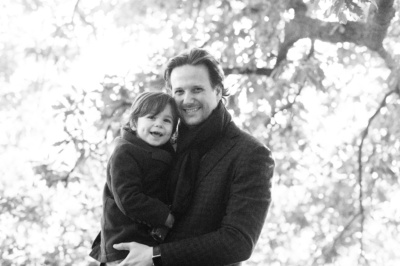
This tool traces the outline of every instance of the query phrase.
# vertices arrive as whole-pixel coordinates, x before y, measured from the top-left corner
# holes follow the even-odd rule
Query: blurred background
[[[276,161],[273,185],[273,201],[263,231],[252,256],[244,265],[400,265],[400,185],[400,97],[399,80],[400,44],[399,0],[337,0],[315,1],[287,0],[282,1],[262,0],[147,0],[104,0],[100,1],[66,0],[2,0],[0,4],[0,265],[97,265],[88,255],[93,239],[100,228],[101,194],[105,179],[105,168],[112,142],[126,118],[126,112],[135,96],[142,91],[163,89],[162,73],[167,59],[187,48],[196,46],[206,48],[220,60],[227,76],[225,85],[231,93],[227,106],[239,127],[251,133],[271,149]]]

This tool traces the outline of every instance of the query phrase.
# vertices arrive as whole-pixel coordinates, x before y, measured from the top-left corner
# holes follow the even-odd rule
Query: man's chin
[[[189,127],[193,127],[199,125],[201,123],[201,119],[198,117],[193,117],[183,116],[183,120],[184,124],[188,126]]]

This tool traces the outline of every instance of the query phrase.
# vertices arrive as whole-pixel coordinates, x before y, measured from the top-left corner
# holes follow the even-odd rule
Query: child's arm
[[[167,218],[166,223],[165,221],[165,226],[169,228],[172,228],[175,220],[174,216],[170,213]]]
[[[121,211],[127,216],[134,220],[146,223],[152,226],[171,225],[170,211],[167,205],[155,198],[150,197],[144,194],[142,188],[142,181],[143,175],[138,164],[138,161],[135,157],[135,152],[131,150],[131,147],[122,145],[114,154],[110,159],[109,173],[110,177],[107,181],[110,188],[114,196],[114,200]]]

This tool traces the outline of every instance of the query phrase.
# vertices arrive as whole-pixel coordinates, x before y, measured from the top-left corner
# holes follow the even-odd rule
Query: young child
[[[122,128],[120,137],[115,139],[115,148],[109,160],[107,167],[107,180],[103,194],[103,213],[101,221],[101,231],[95,239],[90,256],[107,265],[116,265],[127,256],[128,251],[121,251],[113,248],[114,244],[133,241],[151,246],[158,244],[153,234],[164,230],[158,230],[164,227],[171,228],[174,222],[174,218],[166,202],[166,194],[167,174],[171,165],[174,151],[170,141],[171,136],[175,131],[178,120],[178,115],[175,102],[172,97],[167,94],[159,92],[146,92],[139,95],[132,105],[128,124]]]

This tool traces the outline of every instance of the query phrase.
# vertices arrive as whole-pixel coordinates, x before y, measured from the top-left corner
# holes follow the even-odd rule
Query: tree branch
[[[336,248],[337,243],[341,240],[347,231],[349,231],[349,230],[351,226],[356,220],[360,214],[359,212],[352,217],[338,234],[337,234],[332,243],[330,246],[330,248],[327,244],[326,246],[322,248],[322,252],[325,254],[329,254],[333,252]],[[313,263],[309,265],[316,265],[317,261],[319,257],[315,257]],[[324,250],[328,250],[326,251],[324,253]],[[329,247],[329,249],[327,248]]]
[[[383,47],[381,47],[377,52],[381,58],[385,61],[386,66],[391,70],[393,70],[395,69],[397,65],[392,55],[388,53],[386,49]]]
[[[379,106],[373,115],[369,118],[367,126],[362,133],[361,140],[358,151],[358,175],[359,197],[359,206],[361,218],[360,229],[361,236],[360,239],[360,261],[362,259],[366,260],[363,255],[364,247],[363,239],[364,227],[365,217],[363,199],[363,163],[362,165],[363,148],[364,142],[368,134],[370,126],[374,120],[380,112],[382,108],[386,106],[386,100],[391,94],[396,93],[396,90],[392,90],[385,94],[385,95]]]
[[[388,27],[389,27],[391,21],[395,14],[395,11],[393,7],[394,1],[392,0],[377,0],[375,5],[371,4],[368,12],[367,23],[367,30],[366,39],[367,47],[374,51],[378,51],[382,47],[382,43],[386,36]]]
[[[80,155],[77,159],[73,167],[62,179],[63,182],[64,180],[64,186],[67,187],[68,185],[71,174],[73,173],[78,166],[80,164],[84,161],[85,157],[85,150],[83,149],[80,150]]]
[[[77,0],[74,6],[74,8],[71,18],[71,25],[74,25],[74,19],[75,15],[78,11],[78,7],[80,2],[80,0]]]
[[[387,30],[395,13],[393,6],[393,0],[383,0],[377,1],[377,7],[371,4],[368,16],[367,22],[363,23],[359,22],[349,22],[345,24],[341,24],[336,22],[325,22],[320,20],[307,17],[304,9],[307,8],[302,0],[292,0],[288,8],[293,8],[296,16],[285,25],[285,34],[283,43],[280,46],[275,68],[285,59],[289,50],[296,41],[305,38],[317,39],[322,41],[334,43],[343,42],[347,42],[366,47],[373,51],[377,52],[381,56],[385,55],[386,60],[387,55],[384,51],[382,43],[387,34]]]
[[[257,75],[261,75],[270,76],[273,70],[274,69],[266,68],[247,68],[233,67],[231,68],[223,68],[224,74],[227,76],[231,74],[235,74],[248,75],[253,74]]]
[[[275,117],[276,114],[283,111],[284,110],[292,108],[293,106],[296,102],[297,97],[300,95],[304,87],[304,82],[300,87],[296,94],[295,95],[293,101],[289,101],[289,97],[286,99],[288,103],[286,105],[282,106],[276,110],[274,110],[271,114],[271,118]]]

